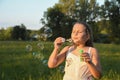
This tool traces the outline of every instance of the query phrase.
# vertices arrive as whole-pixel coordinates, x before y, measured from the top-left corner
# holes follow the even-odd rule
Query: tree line
[[[33,36],[38,33],[36,32],[38,31],[30,30],[26,29],[26,26],[23,24],[19,25],[17,25],[10,27],[9,27],[6,29],[2,28],[1,30],[0,28],[0,41],[11,40],[25,40],[23,41],[27,40],[30,40],[34,38]]]
[[[52,7],[48,8],[46,12],[45,11],[44,16],[41,20],[41,23],[46,26],[50,27],[53,31],[53,34],[52,39],[54,39],[59,36],[65,37],[66,38],[70,38],[70,36],[73,24],[77,21],[82,21],[86,22],[92,27],[94,36],[94,42],[112,43],[120,43],[120,24],[120,0],[105,0],[104,4],[100,5],[96,1],[96,0],[63,0],[59,0],[59,3],[56,4]]]
[[[94,42],[109,43],[120,43],[120,22],[120,0],[105,0],[104,4],[100,5],[96,1],[96,0],[59,0],[58,4],[57,2],[53,7],[48,8],[46,12],[44,12],[44,14],[43,18],[40,19],[40,24],[41,22],[44,26],[38,30],[36,31],[31,30],[27,30],[25,25],[24,24],[13,26],[15,27],[10,27],[5,30],[3,29],[0,30],[0,40],[30,40],[33,35],[38,34],[40,35],[44,27],[46,27],[46,26],[52,29],[52,33],[53,35],[47,40],[54,40],[56,37],[61,36],[68,39],[69,38],[70,38],[72,28],[73,24],[77,21],[83,21],[88,23],[92,28],[94,36]]]

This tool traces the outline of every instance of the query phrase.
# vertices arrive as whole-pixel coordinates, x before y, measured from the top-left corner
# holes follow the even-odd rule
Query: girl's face
[[[86,27],[82,24],[76,23],[73,27],[72,34],[71,32],[71,37],[73,41],[73,43],[78,44],[86,44],[84,43],[88,40],[88,36],[86,32]]]

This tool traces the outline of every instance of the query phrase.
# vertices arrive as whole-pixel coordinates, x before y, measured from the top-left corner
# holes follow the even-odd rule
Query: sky
[[[41,28],[42,26],[41,22],[40,24],[40,19],[42,18],[45,11],[47,11],[47,8],[52,7],[56,4],[54,3],[58,3],[59,0],[0,0],[0,29],[2,28],[7,29],[5,28],[10,27],[12,26],[24,24],[25,25],[27,29],[37,30]],[[103,4],[104,0],[98,0],[100,4]]]

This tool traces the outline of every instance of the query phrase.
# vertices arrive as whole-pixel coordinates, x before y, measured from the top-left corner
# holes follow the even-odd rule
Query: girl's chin
[[[81,42],[77,41],[73,41],[74,44],[79,44]]]
[[[85,42],[81,42],[76,40],[76,42],[74,39],[73,43],[76,45],[83,44]]]

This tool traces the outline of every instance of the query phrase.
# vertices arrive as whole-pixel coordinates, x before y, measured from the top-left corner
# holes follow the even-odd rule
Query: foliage
[[[74,22],[79,21],[83,21],[88,22],[91,26],[93,30],[94,38],[94,40],[95,42],[104,41],[107,43],[111,42],[118,43],[119,43],[120,37],[119,33],[120,29],[120,23],[119,25],[120,19],[120,4],[119,0],[105,0],[105,3],[102,5],[98,5],[100,4],[96,3],[96,0],[69,0],[69,2],[66,0],[59,0],[59,3],[55,4],[56,5],[51,8],[48,8],[48,9],[45,13],[44,19],[42,17],[41,21],[44,25],[50,27],[53,31],[54,32],[52,38],[53,39],[54,39],[58,36],[65,36],[63,37],[68,38],[71,36],[69,35],[64,35],[66,34],[70,34],[72,27]],[[109,35],[105,37],[104,38],[99,36],[100,34],[103,35]],[[103,39],[104,40],[99,40],[99,39]],[[45,18],[47,20],[44,20]]]
[[[104,16],[104,20],[105,19],[109,20],[109,27],[105,27],[108,29],[108,32],[110,36],[111,41],[115,43],[120,43],[119,41],[120,39],[120,34],[119,36],[120,32],[119,33],[120,29],[120,22],[119,24],[120,20],[120,4],[119,0],[118,1],[116,0],[110,0],[112,1],[106,0],[104,5],[101,7],[103,10],[102,12]]]
[[[3,39],[8,40],[12,40],[12,34],[13,28],[12,27],[8,27],[5,31],[4,34],[5,38]]]
[[[56,37],[61,36],[66,38],[70,38],[72,27],[74,23],[74,22],[79,21],[84,21],[90,23],[90,26],[91,24],[93,28],[93,32],[96,39],[98,38],[96,36],[101,32],[97,24],[96,25],[96,20],[97,22],[100,15],[99,12],[100,7],[96,2],[96,0],[89,0],[91,1],[85,0],[76,0],[76,3],[75,0],[70,0],[69,2],[66,0],[60,0],[58,4],[54,4],[56,5],[51,8],[47,8],[49,9],[45,12],[44,17],[44,19],[41,19],[41,22],[45,24],[44,25],[49,27],[53,30],[53,34],[52,39],[53,41]],[[44,20],[45,19],[47,20]]]
[[[3,27],[0,31],[0,40],[4,40],[4,33],[5,31]]]
[[[61,8],[57,5],[52,8],[48,8],[48,10],[45,15],[45,19],[48,21],[45,23],[45,26],[47,26],[51,28],[52,29],[53,35],[51,39],[52,40],[53,40],[57,37],[61,36],[67,38],[69,38],[71,33],[70,33],[72,29],[72,25],[75,20],[72,19],[61,12]],[[42,31],[42,27],[41,30],[39,31]]]
[[[13,27],[12,36],[13,39],[16,40],[26,40],[26,33],[27,35],[26,30],[26,28],[22,23],[21,26],[17,25]]]
[[[0,31],[0,40],[11,40],[12,38],[11,37],[12,35],[11,34],[13,30],[13,28],[11,27],[9,27],[5,30],[3,27]]]
[[[60,22],[64,16],[64,14],[60,12],[59,8],[57,7],[53,8],[49,8],[48,10],[48,14],[47,12],[46,18],[48,22],[46,25],[47,26],[51,28],[53,32],[53,38],[55,38],[59,36],[61,36],[61,28],[60,24],[62,24]]]

